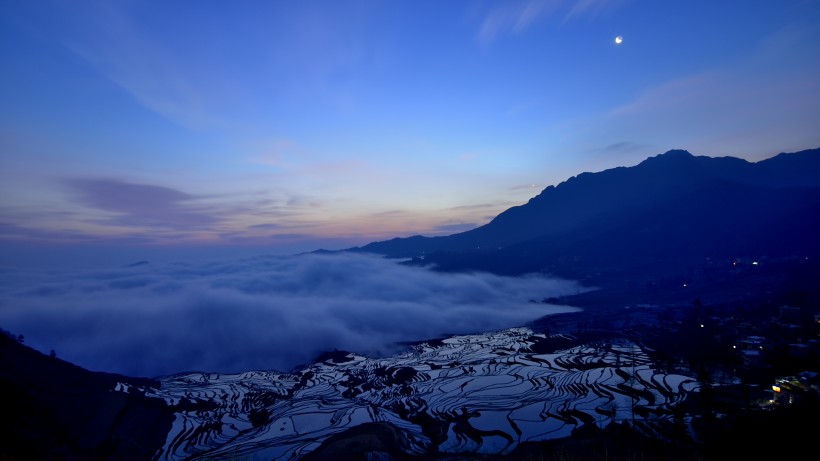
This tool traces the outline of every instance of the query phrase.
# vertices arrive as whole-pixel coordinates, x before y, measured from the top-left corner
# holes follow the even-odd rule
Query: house
[[[784,405],[798,403],[806,399],[812,398],[817,399],[820,395],[820,383],[817,372],[809,371],[805,371],[793,376],[789,376],[777,378],[772,388],[773,395],[772,402],[777,404]]]
[[[764,344],[767,339],[761,336],[747,336],[746,338],[735,342],[733,348],[742,354],[744,365],[749,366],[758,365],[762,363],[762,353],[768,347]]]

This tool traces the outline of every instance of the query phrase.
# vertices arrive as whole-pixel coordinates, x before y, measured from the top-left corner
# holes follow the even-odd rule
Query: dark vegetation
[[[0,445],[0,460],[149,460],[163,445],[174,418],[172,410],[163,401],[134,392],[113,392],[117,382],[144,387],[154,387],[160,384],[150,380],[89,371],[26,347],[18,338],[4,332],[0,336],[0,395],[2,399],[2,426],[3,441]]]

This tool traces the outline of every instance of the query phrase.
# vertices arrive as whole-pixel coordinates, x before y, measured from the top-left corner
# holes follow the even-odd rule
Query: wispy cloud
[[[565,16],[563,22],[571,21],[582,16],[591,16],[593,17],[616,8],[627,2],[627,0],[577,0],[572,2],[569,10]]]
[[[102,221],[112,225],[164,228],[187,230],[205,228],[219,222],[219,218],[191,205],[198,197],[167,187],[127,182],[108,178],[72,178],[61,181],[71,192],[71,199],[85,206],[113,214],[108,217]]]
[[[483,43],[488,43],[500,36],[511,34],[519,34],[550,14],[561,4],[561,0],[528,0],[512,3],[504,2],[497,5],[484,19],[478,33],[478,40]]]
[[[260,164],[282,168],[287,166],[291,166],[308,156],[307,152],[296,140],[288,138],[275,138],[264,142],[262,146],[257,148],[263,152],[249,159],[250,163]]]
[[[608,117],[608,124],[613,127],[633,127],[642,119],[649,120],[642,129],[657,135],[674,136],[681,140],[679,144],[695,150],[703,150],[710,145],[709,155],[749,155],[749,151],[737,151],[737,145],[748,145],[749,139],[757,139],[760,152],[753,152],[757,155],[787,148],[792,141],[797,145],[811,144],[808,125],[818,120],[817,104],[820,99],[819,73],[799,75],[782,75],[761,77],[742,75],[735,72],[712,71],[693,75],[665,83],[648,89],[634,100],[611,111]],[[620,133],[633,136],[639,135],[633,128]],[[814,134],[814,145],[820,139]],[[644,133],[642,138],[647,139],[650,133]],[[790,132],[793,136],[783,136]]]
[[[628,0],[524,0],[515,2],[499,2],[484,18],[478,31],[477,38],[480,43],[486,44],[506,35],[517,35],[522,33],[539,23],[555,15],[563,15],[562,24],[583,17],[593,17],[608,11],[614,10],[624,4]]]
[[[314,358],[317,354],[334,348],[369,354],[388,354],[397,350],[400,342],[435,338],[441,335],[493,330],[520,325],[548,314],[572,310],[528,301],[575,292],[581,288],[573,282],[537,277],[510,278],[484,274],[442,274],[421,268],[409,267],[374,256],[346,254],[324,255],[311,254],[294,257],[264,257],[193,264],[148,264],[89,272],[10,273],[3,275],[15,283],[0,285],[0,324],[9,331],[25,335],[27,343],[41,350],[55,349],[61,357],[91,369],[150,376],[193,370],[224,372],[263,369],[289,370]]]
[[[710,97],[723,97],[729,94],[721,81],[726,78],[715,72],[703,72],[670,81],[648,88],[635,99],[614,109],[611,114],[615,117],[643,115],[660,111],[670,111],[674,109],[687,109],[709,103]]]
[[[599,148],[592,149],[593,152],[597,152],[609,154],[619,154],[628,153],[640,150],[646,149],[648,146],[644,144],[627,141],[622,141],[618,142],[615,142]]]
[[[450,223],[438,225],[433,228],[433,233],[438,234],[452,234],[467,231],[475,228],[480,225],[475,223],[459,222],[454,223]]]
[[[516,192],[523,191],[530,191],[534,193],[540,192],[539,191],[539,186],[536,184],[531,184],[525,184],[513,186],[509,187],[508,190]]]
[[[255,230],[269,230],[278,229],[282,227],[280,224],[270,223],[264,223],[262,224],[252,225],[248,227],[248,229]]]
[[[469,210],[484,210],[490,208],[495,208],[500,206],[499,204],[487,203],[481,203],[483,204],[466,205],[462,205],[449,208],[448,210],[458,211]]]
[[[167,119],[187,128],[198,129],[223,125],[227,122],[213,110],[212,98],[215,88],[203,89],[195,76],[180,60],[152,38],[151,34],[140,29],[138,23],[132,19],[126,5],[114,2],[89,2],[71,12],[75,20],[80,19],[74,30],[67,33],[62,42],[70,51],[85,61],[95,70],[131,95],[139,104]]]
[[[97,235],[86,234],[81,232],[66,230],[48,230],[29,227],[7,222],[0,222],[0,239],[15,240],[46,240],[54,242],[61,242],[65,241],[72,242],[84,241],[88,242],[93,241],[99,241],[101,237]]]

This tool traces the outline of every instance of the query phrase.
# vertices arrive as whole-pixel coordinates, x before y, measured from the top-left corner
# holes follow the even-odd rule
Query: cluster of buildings
[[[811,398],[820,400],[820,381],[817,370],[820,369],[820,312],[815,312],[809,317],[801,308],[790,306],[781,306],[776,317],[772,318],[769,330],[771,336],[749,335],[735,341],[733,346],[742,356],[744,366],[749,368],[770,366],[773,361],[788,361],[794,365],[802,364],[809,368],[797,374],[777,377],[771,388],[772,398],[768,403],[783,405],[798,403],[804,399]]]

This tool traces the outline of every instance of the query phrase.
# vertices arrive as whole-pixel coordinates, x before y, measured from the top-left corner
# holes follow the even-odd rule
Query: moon
[[[620,35],[615,37],[614,41],[616,45],[620,45],[623,41],[622,35],[621,37]]]

